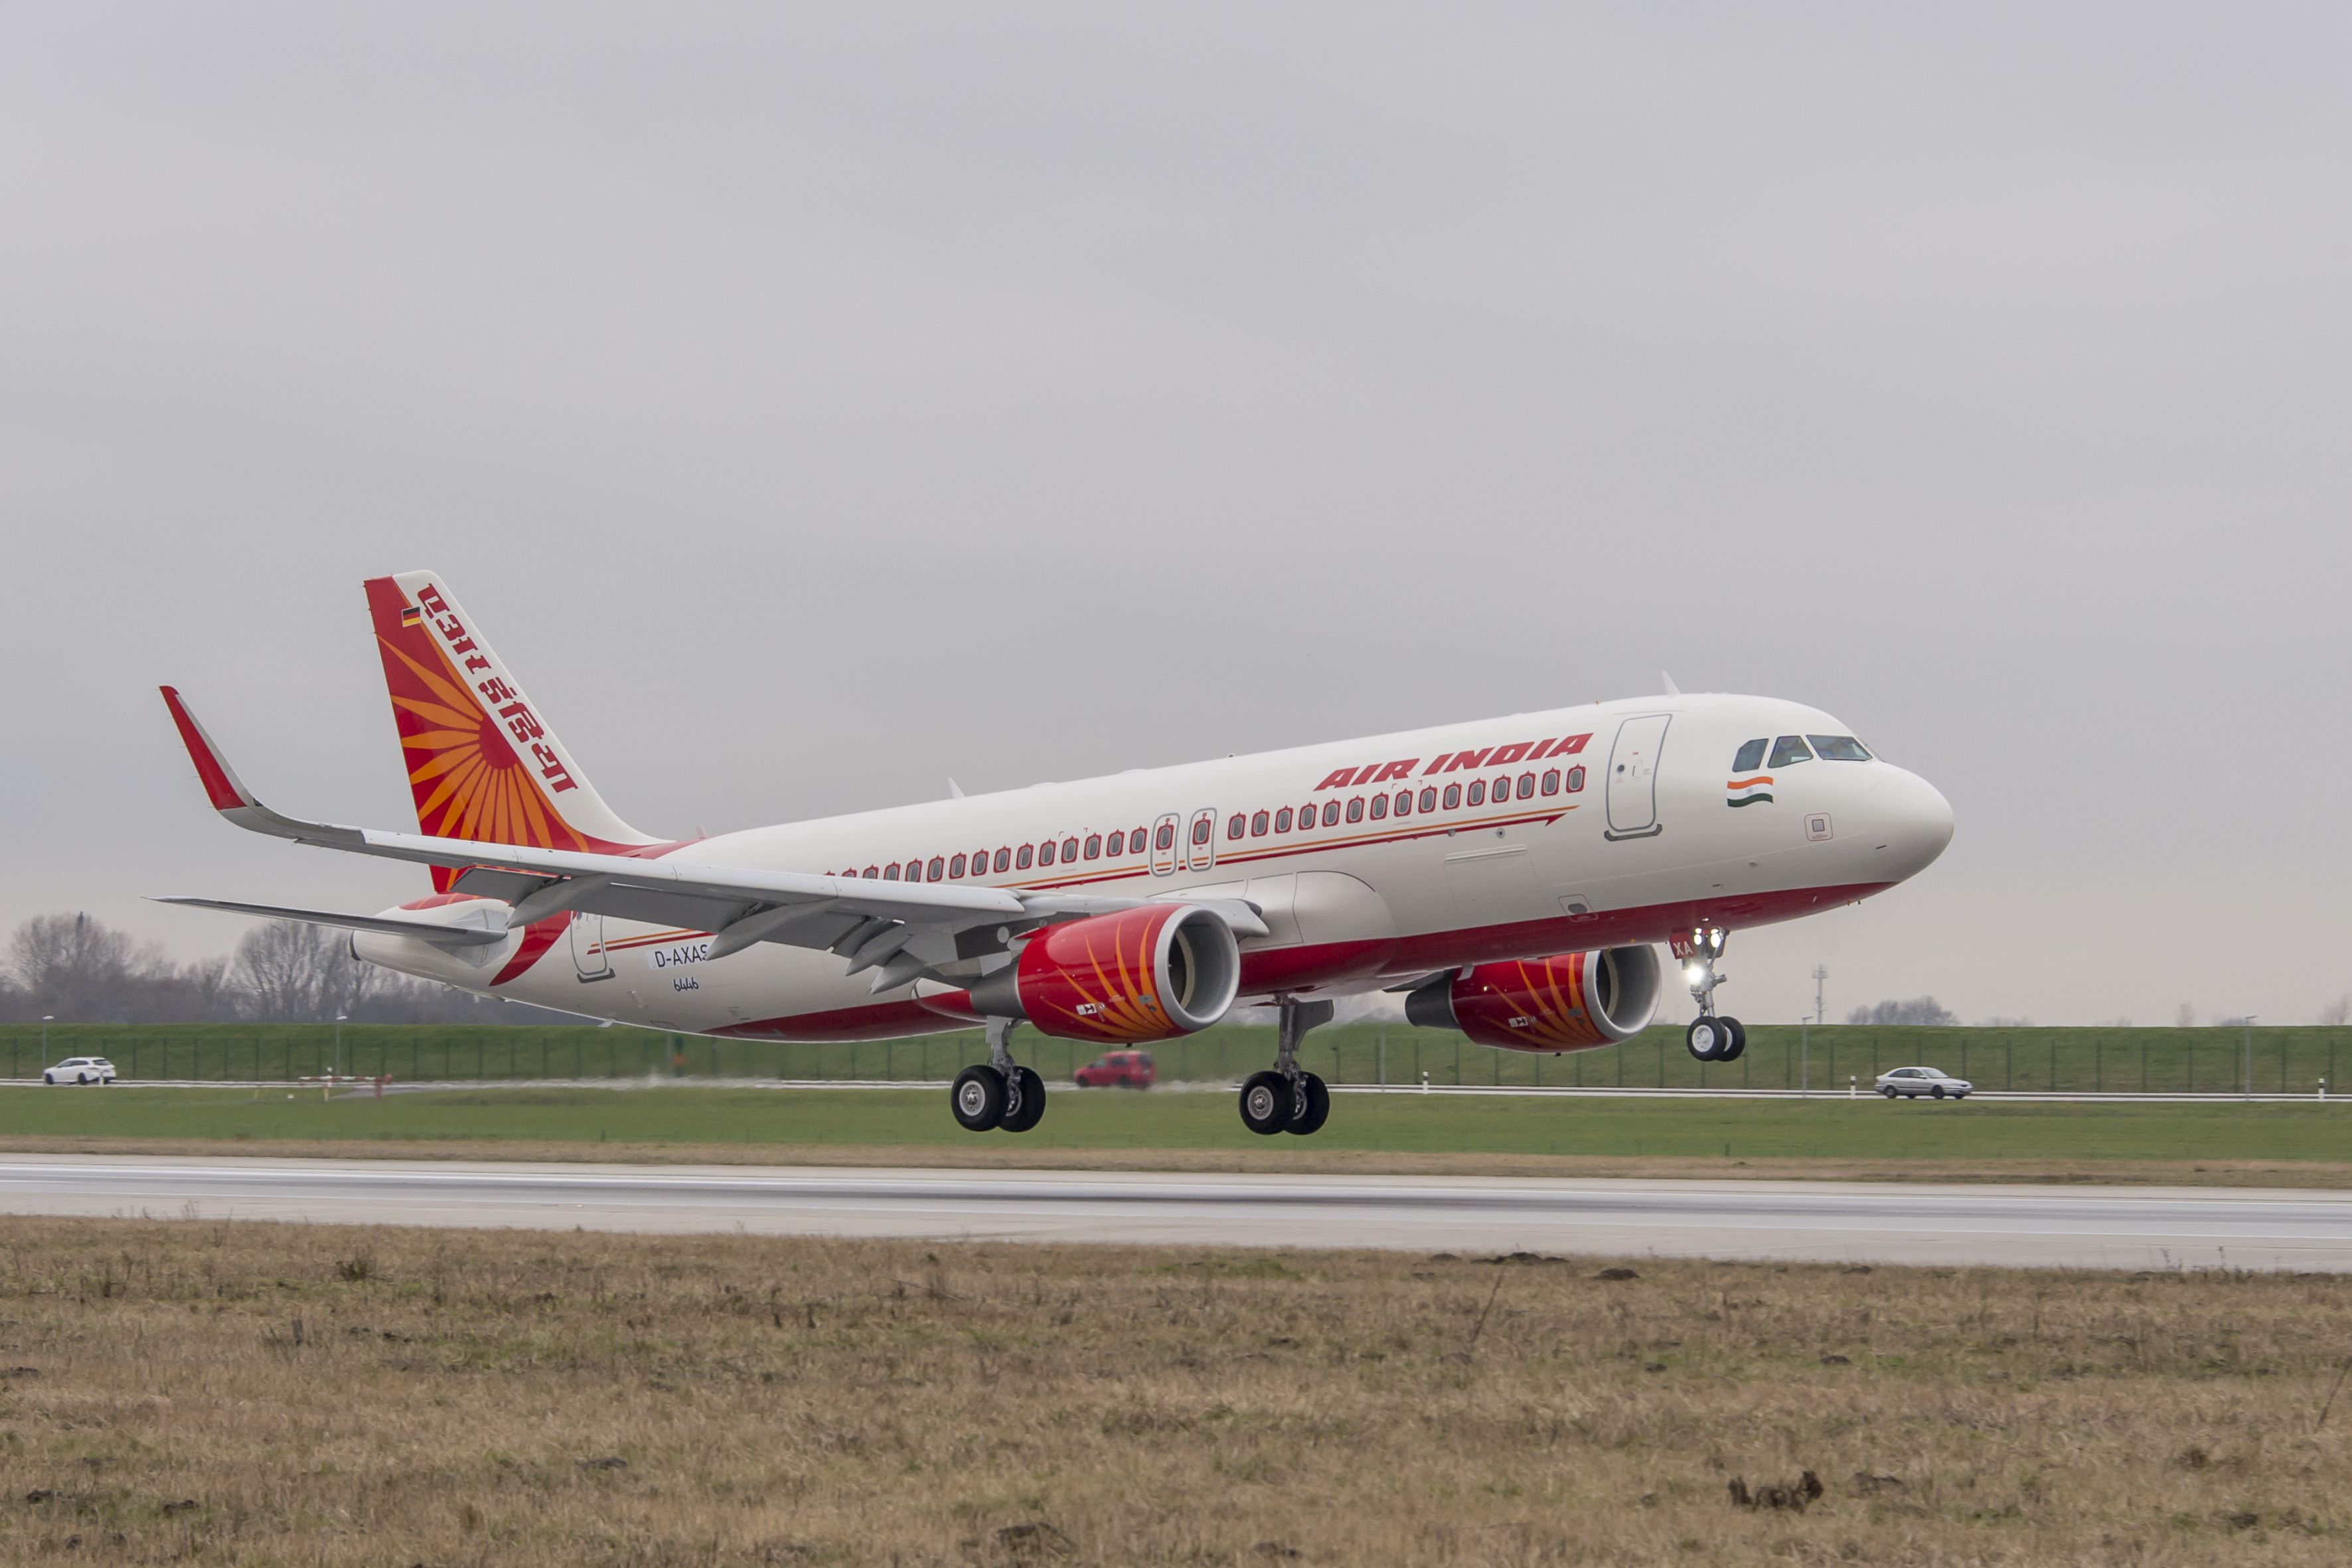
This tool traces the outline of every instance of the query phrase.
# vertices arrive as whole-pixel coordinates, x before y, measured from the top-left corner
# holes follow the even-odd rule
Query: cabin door
[[[1655,787],[1659,757],[1671,716],[1662,714],[1635,717],[1622,721],[1612,744],[1606,784],[1607,837],[1613,840],[1654,836],[1663,830],[1657,816]]]

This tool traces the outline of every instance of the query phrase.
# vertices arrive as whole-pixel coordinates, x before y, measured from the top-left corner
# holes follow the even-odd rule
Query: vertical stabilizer
[[[574,759],[436,573],[414,572],[366,581],[366,594],[421,831],[431,836],[551,848],[614,852],[658,842],[625,824],[602,799]]]

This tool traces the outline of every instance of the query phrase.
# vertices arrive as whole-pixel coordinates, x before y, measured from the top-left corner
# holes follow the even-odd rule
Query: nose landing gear
[[[1738,1019],[1715,1014],[1714,991],[1726,978],[1715,967],[1727,942],[1727,932],[1720,927],[1703,927],[1675,937],[1670,946],[1675,957],[1685,964],[1685,975],[1700,1014],[1686,1029],[1686,1046],[1693,1058],[1702,1063],[1737,1060],[1745,1049],[1745,1030]]]
[[[1322,1079],[1299,1068],[1295,1054],[1305,1033],[1332,1019],[1335,1005],[1328,1000],[1302,1003],[1286,998],[1280,1002],[1276,1063],[1273,1069],[1254,1074],[1242,1085],[1239,1111],[1245,1126],[1255,1133],[1270,1136],[1286,1131],[1301,1135],[1312,1134],[1324,1125],[1329,1111],[1329,1092]]]
[[[985,1027],[992,1059],[988,1064],[971,1067],[959,1075],[951,1088],[951,1107],[957,1122],[968,1131],[982,1131],[998,1129],[1013,1132],[1026,1132],[1037,1125],[1045,1111],[1045,1091],[1042,1079],[1034,1069],[1013,1063],[1008,1043],[1017,1020],[992,1016]]]

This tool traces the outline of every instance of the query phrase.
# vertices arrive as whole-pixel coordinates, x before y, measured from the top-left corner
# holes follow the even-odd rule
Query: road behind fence
[[[1701,1065],[1687,1057],[1679,1026],[1654,1028],[1622,1045],[1554,1058],[1490,1050],[1453,1033],[1364,1023],[1314,1031],[1302,1049],[1302,1063],[1337,1084],[1472,1086],[1843,1089],[1897,1066],[1935,1066],[1993,1091],[2311,1094],[2338,1088],[2337,1063],[2352,1068],[2352,1028],[1947,1028],[1751,1026],[1744,1058],[1729,1065]],[[51,1024],[44,1048],[41,1026],[0,1026],[0,1071],[16,1079],[37,1079],[44,1065],[78,1054],[109,1057],[125,1081],[291,1081],[330,1074],[413,1081],[672,1079],[940,1081],[987,1053],[977,1030],[905,1040],[814,1045],[716,1039],[630,1028],[357,1025],[335,1026],[125,1026]],[[1234,1081],[1272,1062],[1272,1028],[1230,1025],[1150,1047],[1166,1081]],[[1050,1079],[1066,1079],[1100,1049],[1022,1030],[1014,1052]]]

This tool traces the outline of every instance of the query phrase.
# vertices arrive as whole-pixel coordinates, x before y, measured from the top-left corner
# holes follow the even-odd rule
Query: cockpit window
[[[1732,765],[1734,773],[1749,773],[1761,766],[1769,742],[1764,737],[1747,741],[1739,749]]]
[[[1824,760],[1851,761],[1871,760],[1871,754],[1854,737],[1812,735],[1809,737],[1815,755]]]
[[[1768,766],[1776,769],[1787,767],[1810,760],[1812,754],[1808,749],[1803,737],[1793,735],[1783,735],[1774,742]]]

